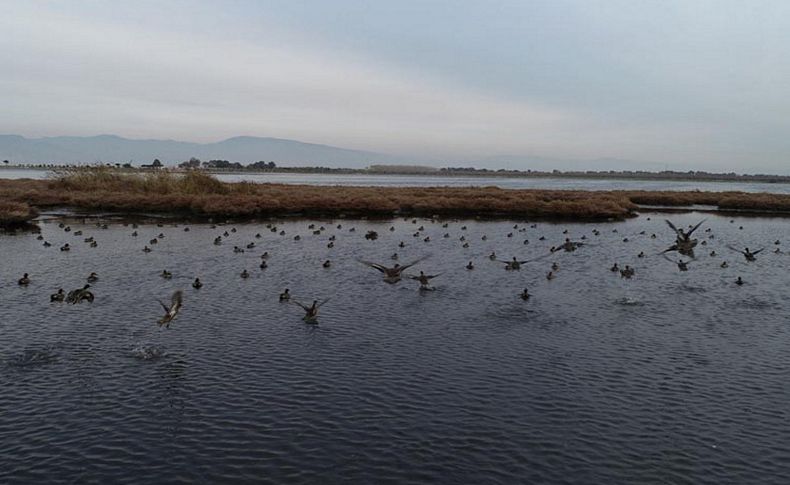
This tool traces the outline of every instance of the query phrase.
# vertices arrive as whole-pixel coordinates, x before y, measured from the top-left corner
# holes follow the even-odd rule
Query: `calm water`
[[[261,173],[217,174],[218,179],[228,182],[248,181],[262,183],[301,184],[335,186],[385,186],[394,187],[415,186],[419,187],[438,186],[458,187],[475,186],[495,186],[512,189],[556,189],[579,190],[668,190],[687,191],[691,190],[761,192],[790,194],[790,184],[781,183],[716,182],[671,181],[653,180],[609,180],[545,178],[463,177],[437,176],[379,175],[350,175]],[[34,170],[1,169],[0,178],[25,178],[42,179],[49,176],[49,172]]]
[[[450,222],[448,229],[430,221],[313,221],[327,230],[314,236],[303,221],[276,222],[285,237],[268,231],[262,223],[212,227],[140,224],[138,238],[116,220],[104,231],[92,221],[68,221],[83,237],[62,231],[55,220],[41,225],[47,248],[31,234],[1,235],[0,387],[0,483],[84,483],[634,483],[785,484],[790,474],[790,367],[787,278],[788,255],[772,253],[775,246],[790,251],[790,221],[782,219],[725,219],[710,215],[698,237],[714,236],[685,274],[656,254],[674,239],[658,214],[647,214],[620,224],[540,224],[521,233],[512,222]],[[436,291],[420,293],[414,280],[389,286],[357,257],[389,264],[395,251],[402,262],[431,255],[413,269],[443,274],[435,280]],[[537,257],[568,236],[591,242],[574,253],[558,253],[515,272],[486,258],[492,250],[504,259]],[[90,271],[99,273],[94,304],[49,304],[50,292],[81,287]],[[277,301],[285,286],[301,299],[328,298],[316,326],[303,324],[298,306]],[[168,330],[157,326],[159,303],[178,288],[185,291],[183,312]],[[769,246],[754,264],[724,246]],[[626,281],[608,270],[613,262],[636,266],[636,277]],[[147,254],[140,249],[161,231],[166,236]],[[672,216],[678,224],[696,223],[703,215]],[[236,255],[231,248],[255,241],[258,248]],[[270,252],[269,269],[257,269],[262,251]],[[552,262],[559,263],[556,280],[544,278]],[[534,296],[526,303],[516,296],[527,285]],[[33,283],[20,288],[15,281],[27,271]],[[221,247],[211,240],[235,227]],[[189,286],[196,275],[206,284],[200,291]],[[379,232],[376,242],[363,238],[369,228]],[[175,273],[171,281],[157,276],[165,268]],[[99,241],[96,249],[82,242],[89,235]],[[74,247],[69,253],[57,250],[66,241]],[[732,283],[738,275],[748,282],[740,288]],[[330,235],[337,235],[334,249],[326,248]],[[245,268],[253,275],[244,281],[238,274]],[[472,247],[461,248],[462,234]],[[472,259],[476,269],[463,268]]]

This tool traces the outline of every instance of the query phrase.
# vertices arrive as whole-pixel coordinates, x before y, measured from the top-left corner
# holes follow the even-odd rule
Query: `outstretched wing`
[[[295,304],[299,306],[305,310],[305,311],[309,311],[310,307],[292,298],[291,297],[290,302]]]
[[[519,263],[524,264],[541,260],[545,259],[548,257],[553,255],[554,254],[550,252],[545,254],[544,254],[535,258],[530,259],[525,261],[522,261]]]
[[[179,307],[182,305],[183,297],[183,293],[181,290],[177,290],[179,291],[174,292],[171,298],[171,302],[173,306],[175,306]]]
[[[437,274],[433,275],[429,275],[428,274],[427,279],[429,279],[429,280],[437,277],[441,275],[443,273],[439,273]]]
[[[331,298],[326,298],[328,299],[325,299],[321,302],[318,305],[317,303],[317,308],[319,308],[329,301],[330,299]]]
[[[707,220],[705,219],[704,219],[701,221],[690,230],[687,234],[688,237],[690,237],[694,231],[695,231]]]
[[[680,236],[681,233],[680,232],[676,226],[670,221],[669,220],[665,220],[665,221],[670,228],[678,235]]]
[[[387,268],[384,266],[379,264],[366,261],[362,260],[357,260],[361,263],[371,267],[383,273],[386,273]]]
[[[156,301],[160,304],[166,313],[169,313],[170,309],[167,305],[165,305],[162,301],[157,299]]]
[[[766,248],[762,248],[756,251],[752,252],[753,255],[755,255],[763,251]]]
[[[726,245],[727,248],[736,252],[743,254],[745,254],[744,251],[743,251],[728,244],[729,245]]]
[[[398,267],[402,271],[417,264],[422,261],[428,258],[430,256],[426,255],[408,264]]]

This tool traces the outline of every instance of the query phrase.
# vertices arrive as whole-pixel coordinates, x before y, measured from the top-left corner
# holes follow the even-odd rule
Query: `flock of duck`
[[[686,229],[677,227],[670,220],[665,221],[675,234],[675,242],[658,254],[678,267],[679,271],[688,271],[692,262],[696,261],[695,250],[700,245],[707,245],[706,241],[691,237],[704,224],[705,220]],[[359,263],[374,269],[383,275],[383,281],[394,285],[405,278],[419,282],[419,291],[432,291],[431,281],[443,273],[427,274],[422,271],[415,274],[406,272],[429,257],[425,256],[405,264],[395,263],[389,265],[358,259]],[[574,252],[589,244],[585,235],[576,242],[567,237],[562,243],[551,247],[547,253],[532,259],[520,259],[514,256],[510,259],[500,259],[494,251],[488,256],[489,260],[503,264],[506,271],[519,271],[523,265],[545,259],[558,252]],[[98,274],[93,272],[88,275],[84,287],[74,289],[66,293],[62,288],[50,296],[50,302],[77,304],[84,302],[93,302],[95,297],[90,286],[99,280]],[[317,324],[319,310],[329,299],[313,300],[311,304],[302,303],[291,296],[290,290],[286,288],[279,296],[279,301],[295,304],[305,312],[303,319],[306,323]],[[157,321],[160,326],[168,327],[178,316],[183,305],[183,292],[179,290],[171,295],[169,303],[159,302],[165,314]],[[616,261],[610,270],[626,280],[635,276],[636,270],[630,265],[620,267]],[[753,251],[748,248],[741,249],[728,245],[728,249],[742,254],[747,262],[754,262],[764,248]],[[150,253],[158,242],[165,237],[163,232],[143,246],[142,252]],[[236,229],[232,228],[213,239],[213,244],[222,245]],[[239,253],[256,249],[256,242],[251,242],[243,247],[233,246],[233,253]],[[420,226],[412,236],[429,243],[431,236],[424,236],[425,226]],[[554,261],[545,276],[548,281],[554,278],[560,266]],[[321,235],[327,228],[311,224],[306,227],[315,235]],[[266,251],[260,255],[260,269],[266,269],[270,254]],[[31,276],[26,272],[17,282],[21,287],[31,284]],[[265,228],[282,236],[286,235],[285,230],[279,230],[275,224],[268,223]],[[366,231],[365,239],[375,241],[379,236],[377,231]],[[527,287],[517,295],[526,302],[531,296]],[[83,241],[95,249],[98,244],[94,237],[87,237]],[[199,278],[195,278],[191,286],[197,291],[204,285]],[[336,235],[330,235],[327,248],[335,247]],[[171,279],[173,274],[166,269],[159,275],[165,279]],[[469,242],[464,234],[459,237],[463,247],[469,247]],[[66,233],[71,232],[71,228],[62,222],[58,226]],[[37,238],[46,247],[53,246],[39,234]],[[515,224],[513,230],[519,232],[526,232],[527,228]],[[139,237],[136,224],[132,224],[132,237]],[[67,243],[60,247],[60,251],[70,251],[71,246]],[[248,278],[251,274],[245,269],[240,274],[240,278]],[[473,260],[464,266],[468,270],[473,270],[475,266]],[[745,284],[740,275],[734,283],[738,285]],[[400,258],[396,251],[389,259],[396,261]],[[668,254],[674,252],[679,255],[678,259],[669,258]],[[321,265],[325,268],[331,267],[331,261],[327,260]],[[108,224],[96,224],[100,229],[108,229]],[[728,261],[723,261],[719,267],[728,268]],[[398,248],[405,248],[405,241],[400,241]],[[601,232],[594,228],[593,235],[600,236]],[[81,236],[83,231],[74,231],[74,235]],[[644,252],[639,252],[638,259],[646,256]],[[441,227],[448,228],[450,223],[444,222]],[[509,232],[506,237],[512,238],[515,232]],[[296,235],[292,238],[298,241],[302,236]],[[461,233],[467,230],[466,226],[461,226]],[[446,232],[442,237],[449,238],[450,234]],[[254,238],[261,239],[262,235],[258,233]],[[529,239],[524,239],[524,245],[529,244]],[[709,256],[716,256],[715,251],[711,251]],[[357,230],[353,227],[348,230],[353,233]],[[538,225],[532,224],[530,228],[535,229]],[[777,246],[775,253],[782,253]],[[412,223],[417,225],[417,220],[413,218]],[[715,235],[709,234],[708,238],[713,239]],[[391,226],[389,231],[395,231],[395,227]],[[189,228],[185,226],[184,231],[189,232]],[[654,240],[657,234],[650,234]],[[481,240],[486,240],[487,236],[483,235]],[[545,237],[541,235],[540,240],[544,241]],[[339,223],[336,228],[343,229]],[[628,242],[627,236],[622,242]],[[709,227],[705,232],[712,232]],[[773,243],[778,246],[780,242]]]

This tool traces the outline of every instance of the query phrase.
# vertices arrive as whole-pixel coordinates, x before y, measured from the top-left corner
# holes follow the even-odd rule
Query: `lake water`
[[[775,247],[790,251],[790,220],[708,216],[697,237],[707,241],[686,273],[656,254],[674,239],[659,214],[646,214],[625,222],[588,224],[460,221],[447,224],[429,221],[275,221],[281,236],[259,223],[220,226],[141,223],[138,232],[114,219],[102,230],[92,220],[70,219],[68,234],[53,219],[40,225],[48,249],[31,233],[0,234],[3,257],[0,282],[0,482],[5,483],[604,483],[785,484],[790,474],[790,366],[787,281],[788,255],[773,253]],[[396,251],[401,263],[429,255],[413,269],[437,274],[434,291],[420,292],[414,280],[390,285],[358,258],[389,264]],[[495,250],[501,259],[538,257],[566,238],[584,237],[589,244],[572,253],[557,253],[512,272],[487,258]],[[93,304],[49,304],[50,293],[81,287],[90,271],[98,273]],[[277,300],[285,287],[303,301],[328,298],[315,325],[304,324],[300,307]],[[178,289],[184,290],[184,309],[170,328],[158,328],[159,303]],[[769,247],[751,264],[725,246]],[[614,261],[636,267],[636,276],[629,281],[608,270]],[[672,215],[677,224],[697,223],[702,214]],[[141,249],[160,233],[166,236],[147,254]],[[268,269],[258,269],[261,252],[269,251]],[[553,261],[560,266],[553,281],[545,278]],[[25,271],[33,280],[27,288],[16,284]],[[306,227],[310,222],[327,227],[319,236]],[[240,254],[232,249],[252,242],[258,247]],[[527,302],[517,295],[526,286],[534,296]],[[226,230],[230,234],[219,247],[211,242]],[[377,230],[378,241],[365,240],[366,230]],[[189,286],[196,276],[205,283],[199,291]],[[94,249],[82,240],[90,235],[99,243]],[[164,268],[174,273],[170,281],[158,276]],[[64,253],[57,249],[67,241],[74,249]],[[747,283],[739,287],[732,282],[740,275]]]
[[[554,189],[577,190],[663,190],[686,191],[691,190],[761,192],[784,194],[790,194],[790,184],[783,183],[729,182],[699,182],[689,181],[594,179],[542,178],[472,177],[346,174],[340,175],[318,174],[255,173],[226,173],[215,175],[218,179],[228,182],[250,181],[260,183],[301,184],[313,185],[342,186],[424,187],[435,186],[459,187],[476,186],[494,186],[510,189]],[[39,170],[1,169],[0,178],[18,179],[23,178],[41,179],[51,176],[49,172]]]

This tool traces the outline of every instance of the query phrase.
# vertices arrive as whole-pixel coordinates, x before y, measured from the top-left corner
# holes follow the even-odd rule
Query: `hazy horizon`
[[[790,4],[773,0],[753,5],[730,1],[674,1],[650,3],[621,1],[499,1],[464,4],[446,1],[412,1],[371,5],[363,1],[305,2],[290,0],[213,2],[187,1],[116,3],[99,2],[11,1],[0,4],[0,21],[6,41],[0,47],[0,60],[6,68],[2,81],[0,132],[28,137],[116,135],[132,139],[174,140],[205,143],[237,136],[272,137],[387,154],[417,161],[473,162],[482,159],[542,157],[548,159],[633,161],[635,171],[663,169],[787,173],[790,124],[790,68],[785,51],[789,44]]]

